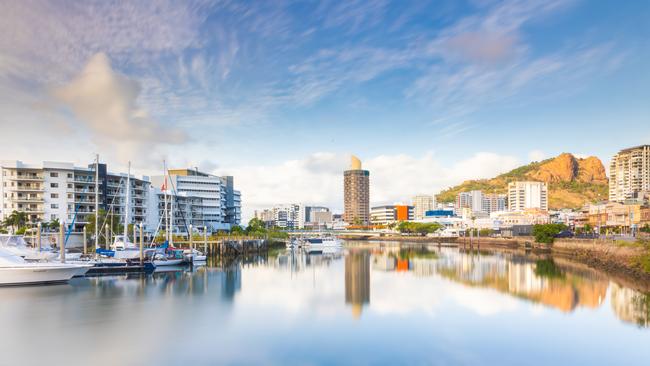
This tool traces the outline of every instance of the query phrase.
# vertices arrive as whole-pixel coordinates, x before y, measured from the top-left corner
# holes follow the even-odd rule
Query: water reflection
[[[0,353],[7,355],[0,364],[36,364],[40,362],[78,364],[207,364],[224,363],[247,364],[271,363],[275,364],[404,363],[408,356],[429,357],[433,346],[437,359],[425,363],[466,364],[517,364],[521,357],[565,363],[586,361],[580,357],[592,357],[595,364],[613,360],[595,350],[587,356],[582,347],[607,351],[607,344],[622,350],[627,359],[649,351],[638,345],[650,340],[650,293],[639,291],[633,282],[622,282],[569,260],[516,251],[469,251],[433,246],[418,246],[385,243],[349,246],[341,251],[315,255],[299,251],[275,251],[268,255],[211,264],[193,269],[171,268],[147,276],[131,275],[75,279],[68,285],[0,289],[0,321],[5,331],[0,333]],[[550,338],[559,342],[584,342],[571,347],[554,349],[553,356],[548,356]],[[200,352],[169,352],[161,339],[172,340],[178,349],[200,349]],[[56,353],[73,343],[76,357],[72,362],[63,354]],[[26,352],[23,345],[39,344],[44,357]],[[120,339],[120,353],[107,347]],[[492,338],[494,329],[499,329],[499,337]],[[502,360],[503,355],[512,355],[513,359]],[[538,351],[548,357],[536,358]],[[404,344],[404,334],[412,334]],[[522,341],[536,337],[536,342]]]
[[[346,304],[351,304],[353,315],[357,318],[361,315],[363,306],[370,302],[370,254],[366,251],[351,250],[345,258],[345,300]]]

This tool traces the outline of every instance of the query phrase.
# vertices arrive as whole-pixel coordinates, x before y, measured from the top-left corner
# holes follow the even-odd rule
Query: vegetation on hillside
[[[491,179],[469,180],[464,182],[459,185],[444,190],[436,196],[438,202],[445,203],[450,203],[455,201],[456,197],[459,193],[474,190],[480,190],[486,193],[507,193],[507,189],[508,183],[515,181],[530,180],[537,180],[529,177],[540,170],[541,166],[551,162],[556,158],[552,158],[538,162],[534,162],[514,169],[508,172]],[[594,202],[600,199],[606,198],[608,193],[608,187],[607,183],[591,182],[574,181],[553,182],[549,183],[549,207],[553,209],[568,208],[578,208],[588,202]]]

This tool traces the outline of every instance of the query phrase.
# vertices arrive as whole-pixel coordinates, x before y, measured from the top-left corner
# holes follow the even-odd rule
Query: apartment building
[[[207,227],[208,232],[214,232],[220,230],[230,230],[232,226],[239,225],[241,220],[241,193],[234,189],[234,178],[230,176],[221,177],[201,172],[195,169],[170,169],[167,176],[156,176],[151,179],[154,187],[161,187],[161,192],[156,191],[149,196],[157,200],[157,207],[161,205],[160,197],[164,198],[166,192],[168,197],[171,196],[178,200],[178,214],[180,218],[196,216],[197,218],[186,224],[187,227],[191,224],[195,227]],[[186,209],[189,212],[183,212],[182,201],[192,201],[194,206]],[[179,226],[177,230],[183,230],[184,226]]]
[[[490,193],[488,194],[483,194],[482,203],[482,208],[483,212],[489,214],[493,212],[504,211],[507,209],[507,194],[502,194]]]
[[[433,195],[417,195],[412,198],[412,205],[414,208],[414,220],[422,220],[426,216],[426,212],[429,211],[434,210],[436,205],[435,198]]]
[[[109,173],[106,164],[90,164],[86,167],[77,167],[70,163],[44,161],[39,164],[27,164],[20,161],[1,161],[0,166],[0,220],[3,220],[14,211],[26,213],[31,223],[57,221],[72,224],[75,231],[81,231],[88,222],[89,216],[95,212],[95,199],[98,198],[98,207],[114,215],[123,223],[126,212],[127,192],[129,200],[129,208],[128,223],[145,223],[147,212],[147,193],[150,183],[147,177],[137,178],[133,175],[129,176],[125,173]],[[127,191],[127,181],[130,187]],[[98,177],[97,185],[94,181]],[[94,190],[98,186],[98,193]]]
[[[461,192],[457,195],[456,200],[455,208],[458,213],[464,209],[471,209],[472,212],[484,212],[483,205],[483,193],[479,190],[475,190],[467,192]]]
[[[508,211],[522,211],[530,209],[538,209],[544,211],[548,211],[548,190],[546,182],[520,181],[518,182],[510,182],[508,185]]]
[[[612,158],[610,163],[609,194],[609,200],[613,202],[624,202],[625,200],[639,198],[643,195],[650,194],[650,145],[643,145],[622,150]]]

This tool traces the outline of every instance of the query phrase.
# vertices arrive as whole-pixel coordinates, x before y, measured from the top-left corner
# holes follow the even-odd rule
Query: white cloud
[[[218,169],[218,174],[230,174],[236,176],[236,184],[242,192],[244,222],[252,216],[254,210],[261,209],[280,203],[298,203],[326,205],[338,211],[342,209],[343,185],[343,171],[348,168],[349,155],[322,152],[316,153],[299,160],[290,160],[278,164],[261,166],[257,165]],[[468,179],[488,178],[516,167],[519,162],[515,157],[486,152],[481,152],[452,165],[444,164],[432,151],[418,157],[405,154],[391,155],[382,155],[364,160],[364,168],[370,170],[371,194],[371,205],[399,202],[410,202],[411,196],[424,192],[435,192]]]
[[[546,153],[541,150],[533,150],[528,153],[528,157],[530,161],[536,161],[538,162],[543,160],[547,157]]]
[[[113,71],[106,55],[100,53],[93,56],[80,74],[67,84],[53,90],[52,93],[58,101],[69,107],[76,117],[75,127],[88,130],[92,139],[100,146],[109,147],[118,152],[118,159],[122,161],[153,151],[161,144],[177,144],[186,142],[186,136],[182,131],[162,125],[151,119],[146,111],[138,107],[137,100],[140,90],[139,83]]]

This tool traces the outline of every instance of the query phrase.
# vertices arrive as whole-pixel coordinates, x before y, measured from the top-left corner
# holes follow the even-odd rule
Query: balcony
[[[44,199],[41,197],[12,197],[11,196],[10,201],[14,202],[25,203],[44,203]]]
[[[43,192],[44,190],[43,186],[38,185],[19,185],[21,186],[12,187],[8,187],[9,192],[10,191],[21,192]]]
[[[16,176],[11,176],[10,175],[9,180],[14,181],[19,181],[36,182],[43,181],[44,177],[41,175],[18,175]]]

